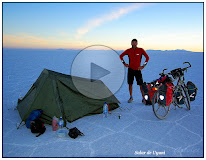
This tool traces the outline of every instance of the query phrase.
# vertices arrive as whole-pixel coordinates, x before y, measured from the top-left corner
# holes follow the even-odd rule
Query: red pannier
[[[145,84],[147,83],[143,83],[142,88],[144,99],[146,103],[146,105],[151,105],[152,104],[152,100],[154,95],[157,90],[157,88],[151,86],[151,83]]]
[[[159,88],[159,96],[161,97],[157,98],[160,100],[158,102],[160,105],[169,106],[171,105],[173,98],[173,91],[175,87],[172,83],[164,83],[166,84],[162,84]]]

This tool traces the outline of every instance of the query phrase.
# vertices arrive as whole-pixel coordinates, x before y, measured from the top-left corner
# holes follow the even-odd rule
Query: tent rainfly
[[[62,117],[64,121],[72,122],[82,117],[89,115],[102,113],[102,109],[105,102],[109,103],[109,109],[111,110],[115,109],[119,107],[118,103],[120,103],[114,95],[110,93],[111,97],[100,99],[96,99],[90,98],[82,94],[78,91],[74,85],[72,80],[72,76],[56,72],[50,70],[44,69],[36,81],[29,90],[23,98],[23,99],[18,102],[17,108],[21,117],[22,121],[26,121],[30,113],[34,110],[41,109],[45,115],[51,117],[55,116],[58,117]],[[105,85],[102,81],[96,79],[95,83],[104,87],[103,92],[112,93]],[[86,82],[91,81],[90,79],[76,77],[77,80]],[[48,122],[46,119],[42,119],[44,123],[51,124],[51,122]]]

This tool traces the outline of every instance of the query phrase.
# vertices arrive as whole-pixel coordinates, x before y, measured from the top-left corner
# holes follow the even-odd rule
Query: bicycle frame
[[[183,92],[182,87],[186,90],[187,90],[187,88],[185,84],[185,81],[184,72],[187,68],[191,67],[191,65],[188,67],[184,68],[183,75],[178,77],[177,85],[176,85],[174,90],[173,91],[173,99],[172,104],[176,107],[177,105],[178,108],[182,108],[184,107],[180,107],[177,102],[177,100],[175,96],[178,91],[181,90],[181,92]],[[177,80],[177,78],[173,80],[172,83]],[[189,104],[190,106],[190,101]]]
[[[188,98],[188,91],[186,86],[185,83],[184,71],[188,70],[186,69],[192,66],[191,65],[189,62],[183,62],[189,64],[189,67],[175,69],[168,73],[164,73],[164,71],[168,69],[163,69],[163,73],[160,73],[161,77],[167,76],[167,77],[169,81],[166,81],[166,83],[171,83],[173,84],[173,82],[177,81],[177,84],[175,85],[176,86],[168,84],[167,86],[172,88],[173,95],[170,96],[173,96],[171,101],[168,101],[168,104],[164,104],[165,102],[162,103],[163,99],[164,101],[164,95],[162,99],[159,95],[161,89],[160,88],[163,84],[164,86],[164,80],[161,84],[155,83],[157,90],[153,99],[152,105],[153,107],[153,111],[156,117],[160,119],[165,119],[171,109],[171,105],[172,103],[175,107],[175,110],[177,105],[179,108],[183,108],[184,107],[180,107],[178,104],[184,104],[179,100],[183,101],[182,100],[183,98],[184,103],[188,109],[190,110],[190,101]],[[162,106],[165,110],[165,114],[164,112],[163,115],[158,113],[159,109],[161,109]],[[178,94],[182,97],[177,96]],[[158,98],[158,100],[156,101],[156,98]],[[180,94],[178,93],[176,92],[180,92]],[[157,105],[156,104],[158,101]]]

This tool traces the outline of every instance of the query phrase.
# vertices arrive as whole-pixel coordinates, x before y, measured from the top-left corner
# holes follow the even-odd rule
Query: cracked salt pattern
[[[143,75],[144,81],[149,82],[157,78],[159,73],[165,68],[169,70],[179,67],[183,67],[182,62],[187,61],[191,62],[192,66],[185,75],[186,81],[190,80],[195,83],[198,88],[198,94],[195,101],[191,103],[191,110],[188,111],[184,108],[170,111],[169,116],[164,120],[157,119],[154,114],[151,106],[146,106],[141,103],[141,98],[139,88],[135,84],[133,92],[134,101],[130,104],[126,103],[129,97],[128,86],[126,83],[126,77],[122,87],[115,95],[121,103],[119,108],[110,112],[109,117],[104,120],[102,114],[84,117],[72,123],[68,123],[68,128],[76,127],[86,135],[76,139],[72,139],[68,137],[64,138],[57,138],[50,125],[45,125],[47,129],[45,133],[37,138],[24,126],[17,130],[15,125],[21,121],[17,110],[13,110],[17,103],[18,98],[25,95],[42,71],[45,68],[66,74],[70,74],[70,68],[72,61],[77,53],[77,51],[57,50],[18,50],[4,49],[3,52],[3,157],[203,157],[203,59],[202,53],[160,53],[162,54],[155,53],[149,54],[150,60],[147,66],[143,71]],[[145,152],[150,151],[165,152],[165,155],[139,155],[134,153],[141,150]],[[121,113],[121,119],[117,118]]]

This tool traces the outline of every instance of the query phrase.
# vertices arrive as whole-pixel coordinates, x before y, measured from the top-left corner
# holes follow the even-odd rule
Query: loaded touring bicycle
[[[164,69],[162,73],[158,74],[162,77],[150,83],[146,84],[143,85],[143,90],[145,89],[148,91],[144,92],[144,98],[146,102],[146,104],[152,104],[153,110],[154,113],[157,118],[161,119],[165,119],[168,115],[172,104],[176,107],[180,108],[184,108],[180,105],[185,105],[188,111],[189,109],[190,111],[190,102],[195,100],[195,99],[197,92],[197,87],[190,81],[188,81],[186,85],[185,83],[185,79],[184,74],[186,70],[192,66],[189,62],[185,62],[182,64],[187,64],[190,66],[183,68],[178,68],[173,70],[168,73],[164,73],[166,72],[164,71],[168,69]],[[176,86],[172,83],[177,80],[177,82]]]

